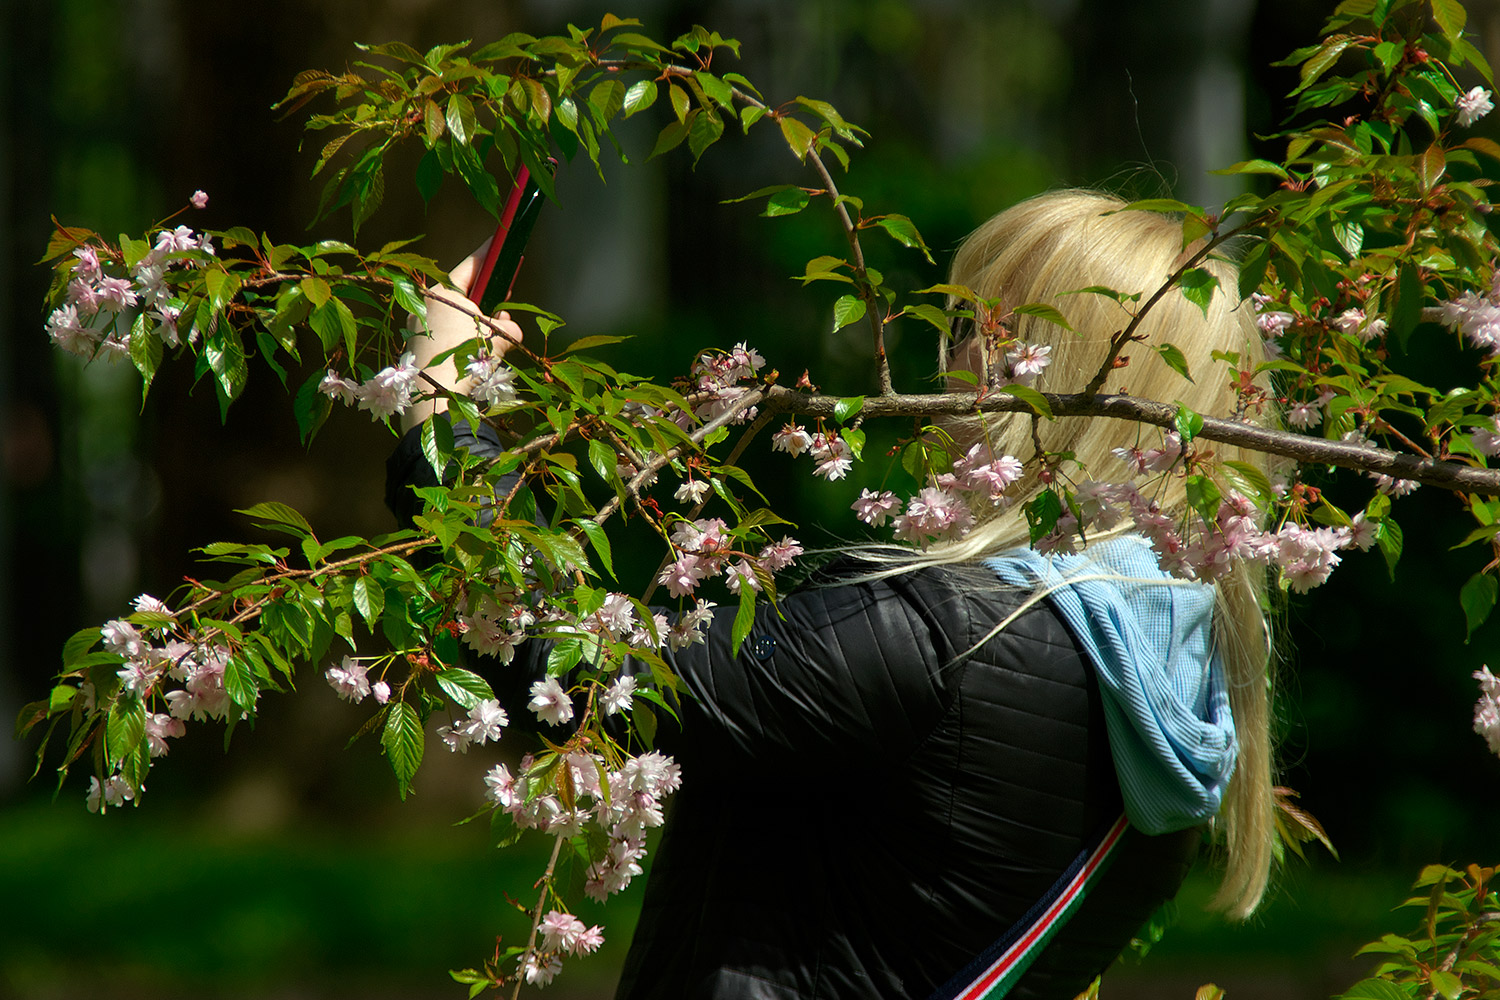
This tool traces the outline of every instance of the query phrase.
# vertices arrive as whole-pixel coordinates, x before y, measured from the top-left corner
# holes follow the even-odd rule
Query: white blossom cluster
[[[602,928],[598,925],[589,927],[572,914],[551,910],[539,921],[538,930],[542,936],[541,947],[524,956],[520,971],[527,984],[540,987],[549,984],[561,970],[563,954],[576,956],[592,953],[603,944]]]
[[[169,750],[167,740],[184,736],[186,721],[226,720],[233,706],[223,681],[230,654],[225,646],[172,639],[160,641],[164,629],[141,628],[122,618],[108,621],[100,630],[104,649],[124,659],[117,673],[123,690],[139,698],[147,708],[144,721],[144,736],[150,757],[165,756]],[[145,787],[134,787],[118,772],[101,783],[93,777],[86,797],[89,809],[96,812],[137,799]],[[162,601],[143,593],[132,602],[136,611],[172,617],[172,612]],[[79,690],[84,709],[92,712],[97,695],[92,683],[85,681]],[[167,712],[155,712],[150,708],[164,702]]]
[[[607,846],[588,866],[585,893],[600,901],[625,889],[642,870],[640,863],[646,854],[646,832],[664,823],[664,798],[681,787],[681,769],[671,758],[656,751],[627,759],[619,769],[609,771],[603,756],[574,750],[563,754],[556,763],[540,767],[531,755],[522,758],[514,775],[505,764],[496,764],[484,777],[487,799],[511,816],[519,827],[559,837],[576,837],[592,822],[607,833]],[[528,983],[545,986],[560,971],[563,954],[579,955],[594,951],[604,941],[601,927],[586,927],[576,918],[552,910],[541,920],[541,945],[524,958],[520,971]],[[557,796],[543,789],[556,779],[533,777],[546,774],[549,768],[567,768],[574,794],[573,809],[566,808]]]
[[[101,358],[111,361],[129,357],[136,315],[143,314],[146,321],[140,335],[158,337],[166,347],[195,341],[199,331],[190,328],[185,339],[178,328],[183,301],[172,295],[166,280],[172,265],[200,267],[216,252],[209,236],[180,225],[158,233],[154,247],[124,273],[123,265],[108,258],[101,259],[98,249],[90,243],[73,250],[73,264],[64,304],[51,313],[45,326],[52,342],[62,349],[86,359]],[[207,196],[199,190],[190,201],[199,209],[207,205]]]
[[[774,573],[791,565],[805,550],[795,538],[786,535],[778,542],[766,544],[756,556],[736,550],[726,522],[718,518],[692,520],[682,519],[676,523],[669,540],[677,557],[664,568],[658,578],[673,598],[688,596],[705,580],[722,574],[731,592],[738,594],[742,585],[758,591],[762,588],[755,572],[756,567]],[[682,616],[668,634],[668,643],[674,650],[692,642],[702,642],[695,629],[707,622],[712,603],[700,600],[696,609]],[[694,633],[679,633],[684,627],[694,629]]]
[[[1471,675],[1480,683],[1481,693],[1475,708],[1474,723],[1474,731],[1484,737],[1491,752],[1500,757],[1500,679],[1493,675],[1486,665]]]
[[[1468,128],[1494,109],[1490,90],[1477,86],[1458,97],[1455,101],[1455,122],[1459,127]]]
[[[679,412],[675,417],[676,422],[687,431],[696,422],[707,422],[723,414],[750,389],[741,382],[753,379],[766,362],[758,352],[742,342],[726,353],[705,352],[698,357],[690,371],[694,387],[694,395],[699,398],[691,415]],[[749,407],[735,416],[734,423],[743,423],[754,419],[758,412],[756,407]]]

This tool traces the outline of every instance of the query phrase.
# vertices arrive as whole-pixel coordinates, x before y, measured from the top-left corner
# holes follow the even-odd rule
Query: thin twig
[[[1263,214],[1245,222],[1226,232],[1217,234],[1173,272],[1168,278],[1136,312],[1127,326],[1112,337],[1109,354],[1082,393],[1085,398],[1091,398],[1097,394],[1115,367],[1115,363],[1124,347],[1134,339],[1136,331],[1148,313],[1172,288],[1176,287],[1184,274],[1206,258],[1212,251],[1225,242],[1264,221],[1267,215]]]
[[[877,367],[877,385],[881,395],[890,395],[893,391],[889,363],[883,340],[883,321],[880,315],[879,304],[869,279],[857,231],[847,211],[831,174],[816,151],[810,150],[807,156],[820,176],[833,204],[851,249],[856,282],[871,326]]]

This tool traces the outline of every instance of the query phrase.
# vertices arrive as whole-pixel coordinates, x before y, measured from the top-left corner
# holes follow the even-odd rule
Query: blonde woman
[[[683,775],[653,866],[618,997],[714,1000],[990,996],[1066,1000],[1087,986],[1181,883],[1210,824],[1229,848],[1218,905],[1237,917],[1253,911],[1267,883],[1271,830],[1266,633],[1257,574],[1236,568],[1211,587],[1170,578],[1127,522],[1068,557],[1035,554],[1015,505],[1041,488],[1030,465],[1007,504],[960,539],[918,551],[872,548],[838,580],[782,598],[779,614],[765,607],[737,656],[730,650],[731,613],[714,619],[706,643],[666,654],[685,687],[681,728],[658,733],[658,746],[678,759]],[[1017,331],[1022,342],[1051,349],[1041,388],[1076,392],[1098,368],[1126,314],[1111,298],[1062,294],[1092,285],[1151,293],[1182,258],[1180,225],[1097,194],[1061,191],[1003,211],[964,243],[952,279],[1011,305],[1042,301],[1061,307],[1081,336],[1024,316]],[[1236,398],[1213,373],[1212,351],[1245,351],[1259,336],[1229,295],[1216,295],[1207,316],[1174,292],[1142,324],[1148,343],[1172,342],[1185,353],[1196,383],[1142,357],[1104,386],[1183,403],[1204,414],[1228,413]],[[1101,480],[1120,471],[1112,450],[1138,444],[1136,425],[1105,419],[1063,419],[1039,428],[1044,450],[1069,453]],[[1025,459],[1034,454],[1030,418],[1004,415],[953,432]],[[433,481],[413,430],[391,459],[389,496],[398,513],[412,512],[409,487]],[[486,670],[497,688],[519,692],[545,668],[545,643],[529,642],[511,664]],[[426,357],[473,335],[469,318],[431,303]],[[1029,942],[1024,961],[990,994],[972,992],[1001,980],[990,959],[1012,938]],[[1186,509],[1180,477],[1168,476],[1156,499],[1169,516]],[[943,367],[972,363],[984,345],[968,340]],[[499,448],[485,432],[465,443],[482,454]],[[1237,287],[1230,266],[1213,262],[1225,289]],[[1091,867],[1106,843],[1110,867]]]

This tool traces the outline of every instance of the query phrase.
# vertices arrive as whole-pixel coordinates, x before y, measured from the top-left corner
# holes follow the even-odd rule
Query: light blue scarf
[[[1212,640],[1213,588],[1177,581],[1159,568],[1148,543],[1137,535],[1090,546],[1085,555],[1043,555],[1029,549],[1014,549],[985,561],[1006,584],[1052,590],[1046,597],[1073,632],[1095,666],[1103,698],[1109,740],[1129,820],[1146,834],[1160,834],[1200,824],[1215,816],[1233,769],[1237,746],[1221,660]]]

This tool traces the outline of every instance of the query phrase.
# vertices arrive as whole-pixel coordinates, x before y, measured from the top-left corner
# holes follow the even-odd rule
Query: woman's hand
[[[430,286],[425,296],[427,319],[425,326],[414,316],[408,320],[409,337],[406,345],[414,355],[414,362],[433,381],[453,392],[468,392],[470,381],[453,356],[434,366],[431,359],[478,337],[491,356],[500,357],[513,345],[522,342],[522,330],[504,310],[493,319],[483,318],[477,306],[460,291],[468,288],[476,268],[480,266],[490,245],[489,239],[449,272],[452,286]],[[437,398],[415,402],[401,417],[404,430],[417,425],[433,414],[447,411],[447,399]],[[431,389],[431,384],[424,381],[423,390]]]

